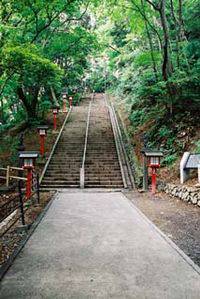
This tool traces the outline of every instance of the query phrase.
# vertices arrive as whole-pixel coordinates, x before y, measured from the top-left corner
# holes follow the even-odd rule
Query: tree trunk
[[[0,120],[3,124],[4,122],[4,109],[3,98],[1,95],[0,100],[1,104],[0,111]]]
[[[185,32],[184,23],[182,15],[182,0],[179,0],[178,3],[179,3],[178,12],[179,29],[179,32],[180,40],[184,40],[187,41],[187,38]]]
[[[38,93],[36,89],[33,94],[31,96],[31,100],[27,99],[27,98],[24,92],[22,87],[18,87],[17,92],[19,98],[22,102],[26,111],[28,119],[29,122],[32,119],[37,118],[36,107],[37,107],[38,99]]]
[[[180,67],[180,56],[179,49],[180,51],[179,46],[180,39],[179,28],[179,22],[177,20],[174,9],[173,0],[170,0],[171,15],[174,22],[174,24],[176,35],[175,39],[176,49],[176,54],[177,66]]]
[[[150,32],[148,26],[146,19],[147,18],[144,18],[145,26],[146,31],[149,43],[151,56],[153,69],[156,80],[158,79],[157,68],[155,59],[154,54],[153,44]],[[145,11],[144,2],[145,1],[141,0],[142,9],[145,16]]]
[[[169,32],[166,15],[166,0],[162,0],[161,3],[161,5],[159,11],[161,22],[161,26],[162,24],[164,38],[163,45],[163,61],[162,70],[162,74],[164,81],[167,81],[173,70],[172,67],[169,50]]]

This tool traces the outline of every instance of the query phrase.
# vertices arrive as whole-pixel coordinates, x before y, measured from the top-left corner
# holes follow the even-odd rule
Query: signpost
[[[184,153],[181,160],[180,165],[180,181],[182,185],[189,177],[190,171],[194,169],[198,171],[198,181],[200,184],[200,153],[196,153],[184,152]]]

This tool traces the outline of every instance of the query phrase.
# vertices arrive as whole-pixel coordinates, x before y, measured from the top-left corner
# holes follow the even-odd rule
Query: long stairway
[[[83,101],[79,107],[74,107],[66,124],[43,177],[41,183],[41,189],[48,189],[71,188],[77,188],[82,187],[82,183],[81,168],[84,173],[84,182],[83,186],[86,188],[121,188],[125,187],[122,165],[119,152],[113,131],[113,122],[112,124],[108,105],[103,94],[96,94],[96,95]]]
[[[85,100],[82,105],[77,107],[73,107],[71,114],[58,143],[52,158],[48,166],[47,170],[41,183],[41,188],[44,189],[75,188],[80,187],[80,167],[82,158],[84,143],[86,126],[87,120],[88,104],[89,100]]]
[[[109,113],[108,109],[107,104],[104,98],[101,94],[97,94],[94,99],[92,103],[91,115],[90,119],[87,150],[85,165],[85,187],[92,188],[96,188],[100,187],[105,188],[123,188],[123,184],[121,172],[116,149]]]

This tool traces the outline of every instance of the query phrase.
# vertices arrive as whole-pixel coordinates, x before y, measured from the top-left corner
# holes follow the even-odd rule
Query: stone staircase
[[[119,163],[112,129],[108,108],[104,98],[101,94],[96,95],[92,104],[90,120],[89,129],[87,151],[85,165],[85,187],[88,188],[123,188],[123,182]]]
[[[90,99],[87,99],[82,102],[80,106],[74,107],[65,126],[55,149],[47,167],[41,182],[41,189],[80,188],[80,171],[83,161],[84,160],[84,188],[121,188],[125,187],[122,166],[120,162],[119,152],[117,152],[109,110],[106,100],[102,94],[96,94],[94,98],[91,101],[91,110],[89,110],[89,105]],[[83,156],[85,141],[87,141],[85,160],[83,159]],[[88,139],[86,136],[87,121],[89,118],[88,135]]]
[[[88,106],[88,100],[85,100],[81,106],[75,107],[74,106],[68,121],[63,131],[46,171],[41,183],[41,188],[44,189],[74,188],[78,188],[80,184],[80,166],[82,159],[84,142],[85,138],[85,134],[87,118]]]

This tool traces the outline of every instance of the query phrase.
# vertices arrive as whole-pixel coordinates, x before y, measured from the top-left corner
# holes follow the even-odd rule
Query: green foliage
[[[169,166],[173,164],[177,159],[178,158],[177,154],[169,154],[171,155],[167,155],[162,161],[162,165],[165,166]]]
[[[61,81],[62,72],[57,65],[56,65],[49,60],[41,56],[38,50],[35,46],[31,45],[22,45],[24,46],[7,47],[2,50],[2,64],[5,72],[7,76],[14,74],[18,76],[18,80],[19,84],[29,88],[38,86],[39,87],[48,87],[56,85],[56,83]]]
[[[191,126],[197,126],[200,120],[200,103],[199,99],[200,85],[199,77],[200,73],[200,22],[198,16],[200,6],[199,1],[184,1],[181,9],[178,1],[165,1],[150,1],[159,7],[159,3],[164,4],[164,12],[159,13],[150,2],[137,0],[124,0],[116,1],[110,0],[101,4],[103,16],[97,23],[97,32],[99,39],[104,41],[105,47],[100,55],[102,58],[96,65],[91,67],[91,81],[96,90],[103,91],[106,85],[126,109],[131,125],[129,129],[133,136],[144,133],[148,134],[150,147],[162,147],[166,155],[165,164],[172,164],[189,144],[182,139],[177,138],[180,132]],[[162,13],[165,13],[166,28],[163,24]],[[168,47],[164,50],[163,46],[166,42],[166,35]],[[108,84],[106,78],[112,78]],[[107,57],[106,63],[101,62]]]
[[[52,102],[56,99],[52,97],[53,92],[58,99],[62,90],[68,88],[69,94],[73,94],[75,89],[81,86],[85,71],[88,67],[87,57],[97,48],[97,42],[94,35],[91,30],[91,22],[88,3],[84,4],[79,0],[68,1],[62,0],[54,0],[47,3],[41,0],[33,1],[23,1],[3,0],[0,4],[0,107],[0,121],[3,125],[2,129],[28,118],[30,124],[41,115],[45,116],[46,111],[52,104]],[[49,103],[45,102],[48,97]]]
[[[195,142],[195,148],[196,146],[195,150],[195,153],[200,153],[200,140],[199,140]]]
[[[0,149],[0,155],[2,163],[2,166],[7,167],[7,165],[6,163],[8,163],[11,165],[16,165],[16,164],[18,160],[18,151],[17,151],[19,140],[17,137],[5,136],[6,137],[1,137],[1,141],[0,139],[1,144]],[[5,157],[5,152],[8,155],[6,156]],[[5,164],[4,163],[5,160]]]
[[[149,51],[145,51],[147,52],[143,51],[145,52],[140,53],[135,57],[134,62],[135,67],[142,67],[146,68],[151,67],[152,63],[152,61],[151,52]],[[153,53],[155,61],[158,62],[160,62],[161,58],[160,52],[158,52],[154,51]]]

